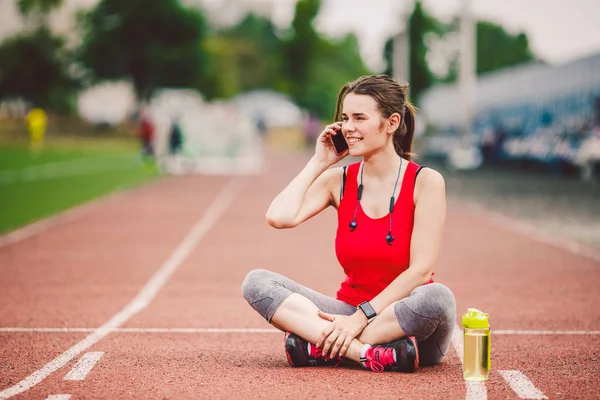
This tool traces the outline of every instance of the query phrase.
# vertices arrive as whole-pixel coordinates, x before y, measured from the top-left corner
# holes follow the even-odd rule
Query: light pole
[[[461,113],[461,135],[464,140],[471,134],[471,126],[475,112],[476,87],[477,83],[476,78],[476,60],[475,56],[476,50],[476,29],[471,7],[471,0],[462,0],[462,4],[460,20],[460,47],[459,76],[460,105]]]

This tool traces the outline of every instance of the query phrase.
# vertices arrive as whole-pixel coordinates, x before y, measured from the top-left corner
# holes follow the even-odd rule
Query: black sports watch
[[[358,308],[361,309],[369,321],[370,320],[378,315],[377,314],[377,313],[368,301],[366,301],[358,305]]]

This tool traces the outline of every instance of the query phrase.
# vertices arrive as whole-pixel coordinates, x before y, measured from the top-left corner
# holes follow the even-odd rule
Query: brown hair
[[[410,160],[412,155],[411,151],[415,128],[415,118],[416,108],[408,101],[408,84],[401,84],[386,75],[372,75],[361,77],[352,82],[345,84],[338,95],[334,120],[338,122],[341,118],[342,108],[342,103],[347,94],[352,93],[371,96],[378,105],[378,109],[384,118],[388,118],[394,113],[399,113],[402,119],[399,127],[394,134],[393,141],[395,150],[397,154]]]

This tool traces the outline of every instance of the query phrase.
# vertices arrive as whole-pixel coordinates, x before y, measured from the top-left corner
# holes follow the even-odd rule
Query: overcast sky
[[[481,19],[491,20],[502,25],[511,32],[525,31],[530,40],[530,44],[536,56],[550,63],[562,63],[595,53],[600,52],[600,0],[472,0],[474,13]],[[403,26],[403,15],[407,14],[412,6],[414,0],[322,0],[322,8],[316,24],[320,32],[330,35],[335,35],[353,31],[358,35],[361,46],[361,53],[367,65],[376,70],[382,67],[381,53],[383,44],[389,35],[400,31]],[[275,22],[282,27],[287,26],[293,16],[295,0],[186,0],[209,6],[214,6],[226,1],[233,5],[244,3],[264,8],[268,5],[272,5]],[[426,10],[440,19],[448,19],[457,12],[462,0],[422,0]],[[0,38],[16,29],[17,24],[13,5],[15,0],[0,0]],[[66,6],[59,20],[67,21],[65,15],[79,5],[86,6],[93,4],[98,0],[63,0]]]

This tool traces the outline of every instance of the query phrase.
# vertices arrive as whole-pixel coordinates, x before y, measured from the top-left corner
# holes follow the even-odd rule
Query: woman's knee
[[[431,313],[431,317],[441,320],[454,320],[456,315],[456,304],[454,295],[448,287],[440,283],[432,283],[427,285],[426,286],[424,296],[425,308]]]
[[[445,321],[454,321],[456,317],[456,305],[454,296],[450,289],[444,285],[439,283],[431,283],[418,288],[407,298],[402,300],[396,304],[396,314],[400,313],[402,308],[405,307],[415,314],[433,320],[440,322]]]
[[[256,269],[249,272],[246,276],[242,285],[242,294],[245,299],[250,303],[255,302],[261,295],[260,293],[264,290],[269,281],[273,280],[274,273],[270,271],[262,269]]]
[[[254,269],[247,274],[242,285],[242,294],[247,301],[251,303],[256,295],[257,292],[264,288],[268,281],[272,279],[273,272],[263,269]]]
[[[289,286],[289,280],[280,274],[259,268],[248,273],[242,285],[242,293],[247,302],[262,316],[269,322],[275,312],[281,304],[292,292],[285,286]]]

